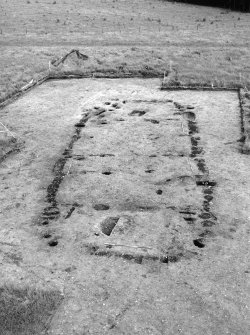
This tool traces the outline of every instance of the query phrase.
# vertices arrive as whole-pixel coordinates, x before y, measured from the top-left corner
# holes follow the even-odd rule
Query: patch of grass
[[[164,72],[168,72],[170,61],[175,75],[178,74],[178,82],[182,85],[217,86],[234,87],[245,86],[250,87],[250,68],[247,63],[250,56],[250,49],[246,47],[241,47],[240,51],[237,47],[225,47],[222,51],[220,47],[190,46],[186,48],[174,46],[170,46],[166,49],[159,47],[152,48],[147,46],[131,47],[114,46],[110,47],[84,47],[74,46],[69,48],[65,47],[32,47],[21,49],[17,47],[2,48],[2,52],[1,56],[7,66],[2,66],[2,75],[0,79],[0,102],[25,85],[32,79],[39,79],[49,73],[49,62],[57,58],[65,55],[71,48],[78,49],[83,53],[89,56],[89,60],[84,60],[78,59],[73,55],[58,67],[50,66],[50,73],[59,77],[65,74],[71,74],[101,77],[111,75],[124,77],[128,74],[136,76],[155,77],[159,77],[163,78]],[[14,51],[18,51],[18,57],[13,62],[9,62],[10,54],[17,55]],[[229,56],[231,60],[226,60]]]
[[[38,335],[47,330],[50,324],[52,317],[62,300],[62,294],[58,291],[44,291],[26,287],[24,288],[19,288],[12,286],[0,287],[0,331],[1,335]]]
[[[115,3],[111,0],[101,3],[97,0],[89,1],[79,1],[76,12],[70,0],[46,2],[46,6],[32,2],[27,6],[26,0],[13,0],[2,3],[3,23],[0,36],[0,68],[1,72],[0,83],[0,101],[4,99],[28,83],[32,78],[36,79],[48,73],[50,61],[54,58],[62,56],[74,48],[89,56],[88,60],[84,62],[74,60],[65,62],[63,66],[52,70],[58,74],[66,72],[82,74],[111,73],[119,75],[129,73],[148,76],[162,76],[169,68],[170,60],[178,74],[178,82],[184,85],[193,84],[206,85],[214,82],[229,86],[232,82],[236,85],[250,86],[250,69],[248,65],[250,54],[250,37],[248,33],[250,28],[249,14],[228,12],[223,14],[220,9],[177,4],[169,2],[131,1]],[[12,18],[13,13],[18,13],[14,21]]]

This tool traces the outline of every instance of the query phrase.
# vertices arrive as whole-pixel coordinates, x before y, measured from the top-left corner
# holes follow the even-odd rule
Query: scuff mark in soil
[[[74,203],[69,210],[66,216],[65,215],[65,219],[66,219],[70,218],[73,212],[75,211],[76,207],[79,207],[79,204],[78,203]]]
[[[5,154],[0,157],[0,164],[4,162],[9,156],[15,153],[17,153],[21,151],[21,149],[17,147],[12,149],[11,149],[5,153]]]
[[[110,154],[106,153],[107,154],[89,154],[89,156],[96,157],[114,157],[115,155],[114,154]]]
[[[7,158],[13,154],[19,153],[21,150],[24,144],[25,143],[19,143],[16,138],[12,138],[9,140],[5,142],[7,143],[1,143],[0,158],[0,164],[4,162]]]
[[[101,246],[93,243],[88,243],[90,244],[85,244],[84,247],[85,247],[87,252],[92,255],[101,256],[111,257],[112,256],[125,259],[130,261],[134,261],[136,263],[141,264],[144,259],[155,261],[158,261],[162,263],[168,263],[169,259],[167,255],[162,255],[152,254],[146,253],[148,252],[142,253],[125,252],[123,251],[115,250],[112,245]]]

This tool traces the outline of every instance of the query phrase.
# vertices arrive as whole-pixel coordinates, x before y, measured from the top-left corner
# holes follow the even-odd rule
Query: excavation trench
[[[46,200],[47,204],[40,217],[40,223],[45,229],[52,228],[54,232],[60,232],[61,239],[56,241],[52,233],[45,239],[49,245],[59,247],[65,243],[72,234],[77,237],[78,243],[83,252],[98,256],[113,256],[137,260],[147,258],[164,262],[173,261],[194,256],[215,241],[217,237],[228,235],[233,238],[230,230],[231,218],[236,215],[230,205],[237,189],[237,185],[242,184],[242,175],[233,173],[236,165],[245,173],[246,167],[238,140],[241,135],[241,119],[237,92],[165,91],[159,90],[156,80],[126,79],[72,81],[78,91],[84,84],[92,94],[101,90],[100,96],[87,105],[83,116],[75,124],[75,130],[70,141],[57,161],[53,170],[54,177],[48,186]],[[244,217],[245,213],[242,209],[240,216]],[[240,202],[237,206],[237,217],[240,206]],[[60,86],[64,95],[64,86]]]
[[[200,131],[196,119],[196,113],[188,111],[195,108],[191,106],[186,107],[179,104],[180,103],[175,103],[176,108],[177,108],[182,116],[187,120],[188,132],[190,137],[191,147],[191,152],[189,156],[196,164],[198,169],[198,174],[194,175],[197,187],[202,187],[203,199],[202,208],[199,208],[198,213],[193,211],[180,211],[180,213],[184,214],[183,218],[190,224],[194,224],[197,219],[196,217],[197,213],[200,219],[204,219],[205,220],[200,222],[203,227],[211,227],[216,224],[217,217],[211,212],[211,207],[210,205],[213,200],[213,192],[216,182],[209,180],[209,170],[206,164],[204,156],[205,152],[204,149],[200,143],[202,138],[199,135]],[[200,248],[205,247],[204,238],[210,234],[210,230],[207,229],[201,233],[199,238],[193,240],[194,245]]]
[[[40,223],[43,225],[48,225],[51,220],[57,219],[60,215],[60,210],[59,210],[56,198],[59,188],[65,176],[64,168],[67,161],[71,156],[72,152],[75,142],[79,140],[81,136],[81,130],[85,125],[88,120],[88,113],[85,113],[81,119],[75,126],[75,131],[68,146],[65,149],[61,157],[57,160],[53,168],[54,178],[47,188],[47,195],[46,199],[48,206],[44,209],[42,214],[40,218]],[[66,218],[70,217],[71,213],[72,213],[76,206],[72,206],[73,210],[69,212]]]

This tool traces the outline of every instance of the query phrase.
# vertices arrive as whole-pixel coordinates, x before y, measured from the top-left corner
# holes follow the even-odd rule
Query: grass
[[[47,330],[49,326],[52,317],[62,300],[62,295],[57,291],[46,291],[29,288],[19,288],[12,286],[0,287],[0,319],[1,335],[38,335]]]
[[[0,67],[1,71],[0,86],[0,99],[2,100],[26,84],[33,78],[38,78],[47,73],[49,68],[49,62],[56,57],[60,57],[74,48],[89,56],[89,60],[82,62],[73,60],[60,67],[56,72],[87,73],[108,73],[161,76],[168,71],[171,63],[179,82],[183,84],[218,85],[226,86],[235,85],[250,86],[250,67],[248,63],[250,54],[250,37],[248,33],[250,29],[250,14],[233,12],[215,8],[194,6],[184,4],[161,1],[140,0],[134,1],[114,0],[96,1],[74,1],[66,0],[50,1],[32,0],[28,2],[23,0],[7,0],[0,5],[3,14],[0,26]]]

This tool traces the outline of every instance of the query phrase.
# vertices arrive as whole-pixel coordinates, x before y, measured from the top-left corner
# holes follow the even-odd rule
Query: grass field
[[[1,68],[0,89],[0,98],[3,99],[8,95],[40,75],[47,73],[49,65],[49,61],[64,54],[74,48],[89,56],[89,60],[83,63],[79,62],[69,65],[67,70],[81,72],[114,72],[123,73],[130,72],[136,74],[149,72],[153,75],[159,76],[171,69],[176,73],[179,81],[186,84],[193,83],[221,85],[250,85],[249,74],[250,14],[228,11],[219,8],[203,7],[163,1],[142,0],[132,1],[119,0],[89,1],[52,0],[48,1],[34,0],[5,0],[0,5],[1,16],[0,23],[0,64]],[[64,67],[59,71],[66,71]]]

